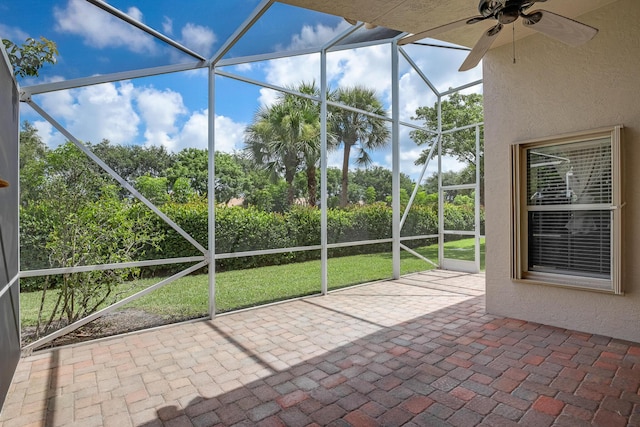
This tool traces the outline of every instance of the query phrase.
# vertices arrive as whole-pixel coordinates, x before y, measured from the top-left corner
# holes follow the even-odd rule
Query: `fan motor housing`
[[[496,18],[500,23],[504,25],[509,24],[517,20],[520,15],[520,5],[511,4],[506,6],[497,12]]]
[[[478,7],[478,10],[481,15],[486,18],[493,17],[501,23],[504,24],[509,24],[515,21],[520,16],[523,11],[531,6],[538,1],[547,1],[545,0],[480,0]]]

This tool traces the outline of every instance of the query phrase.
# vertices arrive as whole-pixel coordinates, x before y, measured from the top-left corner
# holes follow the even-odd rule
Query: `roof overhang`
[[[305,8],[348,18],[414,34],[478,15],[478,0],[349,0],[280,0],[281,2]],[[574,18],[618,0],[550,0],[534,5],[530,10],[544,9],[570,18]],[[496,24],[494,20],[488,20],[474,25],[466,25],[432,37],[444,41],[472,48],[484,30]],[[512,31],[504,31],[493,43],[493,47],[512,42]],[[515,34],[517,40],[535,32],[524,27],[518,19]]]

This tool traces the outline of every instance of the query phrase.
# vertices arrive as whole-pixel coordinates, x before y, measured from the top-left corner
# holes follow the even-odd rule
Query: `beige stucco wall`
[[[486,138],[486,223],[487,245],[486,275],[488,312],[561,327],[640,342],[640,0],[621,0],[606,7],[579,17],[580,21],[599,28],[599,34],[584,46],[573,48],[541,35],[528,37],[516,43],[517,63],[513,64],[511,45],[498,47],[488,53],[484,61],[484,79]],[[515,283],[510,280],[510,186],[509,147],[513,142],[608,126],[624,124],[625,193],[625,221],[623,227],[623,270],[624,296],[615,296],[585,291]]]

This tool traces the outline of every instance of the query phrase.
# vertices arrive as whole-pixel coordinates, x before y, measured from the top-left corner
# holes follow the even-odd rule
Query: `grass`
[[[320,279],[321,265],[319,260],[298,263],[216,273],[216,310],[222,312],[302,296],[319,293],[321,285]],[[187,276],[148,294],[126,305],[125,308],[135,308],[170,319],[182,319],[206,316],[208,312],[208,274]],[[330,258],[328,264],[329,289],[336,289],[352,285],[392,277],[392,258],[390,253],[378,253],[334,258]],[[41,292],[23,292],[21,296],[21,318],[23,327],[36,325],[41,296]],[[472,260],[474,255],[473,238],[445,243],[445,255],[450,258]],[[434,267],[405,251],[401,251],[401,275],[430,269]],[[142,279],[123,285],[118,290],[121,299],[140,291],[158,282],[160,279]],[[437,244],[416,249],[417,252],[430,259],[437,260]],[[44,312],[51,312],[58,291],[53,290],[47,293]],[[484,240],[481,247],[481,265],[484,270]]]

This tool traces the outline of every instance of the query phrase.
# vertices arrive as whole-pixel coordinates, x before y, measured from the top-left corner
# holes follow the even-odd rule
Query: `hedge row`
[[[215,237],[217,254],[234,253],[259,250],[320,245],[321,213],[319,209],[297,206],[284,213],[267,212],[253,207],[220,207],[216,209]],[[328,243],[337,243],[390,238],[392,231],[392,209],[383,202],[341,209],[335,208],[328,209]],[[54,219],[49,211],[37,207],[23,208],[21,215],[21,261],[23,270],[49,268],[48,241]],[[198,256],[201,252],[158,217],[149,213],[144,215],[143,229],[138,231],[144,235],[158,237],[154,240],[155,246],[144,247],[144,259],[153,259]],[[187,203],[168,203],[162,206],[162,211],[204,247],[208,246],[208,216],[206,200]],[[319,251],[301,251],[250,257],[219,259],[215,267],[220,271],[296,262],[319,258]],[[437,234],[437,210],[435,206],[420,205],[412,207],[402,230],[402,236],[416,236]],[[474,214],[472,206],[445,204],[445,228],[451,230],[473,230]],[[330,250],[330,256],[341,256],[390,250],[390,244],[371,245],[335,248]],[[182,264],[145,269],[145,275],[173,273],[182,269]],[[141,216],[143,207],[127,205],[125,201],[121,206],[131,215]],[[434,243],[426,240],[404,242],[413,247]]]
[[[216,210],[215,240],[217,254],[234,253],[257,250],[320,245],[321,212],[317,209],[297,206],[284,213],[266,212],[253,207],[221,207]],[[390,238],[392,227],[392,209],[382,202],[343,209],[329,209],[327,214],[328,224],[328,243],[337,243]],[[207,248],[207,206],[205,202],[182,204],[165,204],[162,210],[203,246]],[[194,256],[201,255],[198,250],[159,218],[149,225],[157,233],[161,233],[164,237],[158,249],[151,248],[147,251],[149,258]],[[221,259],[216,264],[216,268],[220,271],[296,262],[319,258],[319,251],[304,251],[252,257]],[[416,206],[411,209],[402,231],[402,236],[413,236],[437,234],[437,210],[431,206]],[[474,214],[472,206],[445,204],[445,228],[452,230],[473,230]],[[389,250],[390,244],[379,244],[331,249],[331,256],[341,256]],[[416,246],[427,243],[425,241],[408,241],[407,245]],[[180,265],[162,270],[168,273],[178,270]]]

